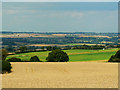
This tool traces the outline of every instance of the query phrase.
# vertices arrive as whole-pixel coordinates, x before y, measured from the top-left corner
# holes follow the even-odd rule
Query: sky
[[[4,31],[8,31],[27,32],[118,32],[118,3],[116,2],[3,2],[2,5],[2,30]]]
[[[119,2],[119,0],[0,0],[0,1],[5,2]]]

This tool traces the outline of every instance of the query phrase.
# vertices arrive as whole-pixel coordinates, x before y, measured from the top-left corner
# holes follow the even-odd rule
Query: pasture
[[[112,56],[110,55],[114,55],[118,49],[116,48],[117,49],[113,49],[101,50],[84,50],[78,49],[74,50],[76,49],[72,50],[62,50],[65,51],[69,56],[69,61],[73,62],[76,61],[90,61],[103,60],[107,60]],[[41,61],[46,61],[46,57],[47,57],[50,51],[46,51],[44,52],[35,52],[23,53],[14,55],[10,55],[6,58],[8,59],[12,57],[14,57],[21,58],[24,62],[24,60],[28,60],[29,61],[32,56],[38,56]]]

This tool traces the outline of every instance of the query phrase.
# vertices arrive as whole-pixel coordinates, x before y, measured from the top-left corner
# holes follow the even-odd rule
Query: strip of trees
[[[7,48],[6,47],[7,51],[17,53],[15,54],[22,53],[33,52],[37,52],[50,51],[58,49],[63,50],[77,49],[81,49],[96,50],[103,49],[116,48],[120,47],[120,45],[96,45],[98,44],[94,45],[87,45],[83,44],[85,45],[75,45],[61,46],[43,46],[39,47],[35,46],[21,46],[17,48],[11,47]]]
[[[110,59],[109,58],[108,62],[120,62],[120,50],[118,50],[115,55],[112,55]]]

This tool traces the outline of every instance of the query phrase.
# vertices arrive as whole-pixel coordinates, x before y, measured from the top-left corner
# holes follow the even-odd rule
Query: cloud
[[[55,12],[50,15],[53,16],[64,16],[77,17],[81,17],[85,14],[84,13],[76,11],[66,11],[62,12]]]
[[[3,10],[3,13],[6,14],[21,14],[19,13],[24,14],[30,14],[37,13],[37,11],[35,10],[18,10],[11,9],[7,10]]]
[[[84,13],[75,11],[76,12],[71,12],[71,16],[74,17],[81,17],[85,14]]]
[[[49,18],[52,17],[50,18],[54,18],[67,17],[76,18],[76,17],[80,18],[78,17],[83,17],[84,15],[84,13],[79,11],[51,11],[48,10],[44,11],[40,11],[36,12],[39,13],[34,15],[38,17],[43,17],[44,19],[44,17]]]
[[[8,14],[17,14],[19,12],[16,10],[6,10],[5,13]]]

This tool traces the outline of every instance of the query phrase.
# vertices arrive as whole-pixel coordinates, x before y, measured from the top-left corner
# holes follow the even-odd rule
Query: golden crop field
[[[11,73],[2,75],[2,88],[117,88],[118,86],[118,64],[116,63],[95,62],[94,62],[13,62],[11,63],[13,68]]]
[[[108,36],[98,35],[91,35],[77,34],[53,34],[49,35],[45,34],[35,34],[21,33],[15,33],[13,34],[0,34],[0,37],[13,38],[19,38],[32,37],[63,37],[69,35],[75,35],[79,37],[99,37],[108,38],[112,38]]]

